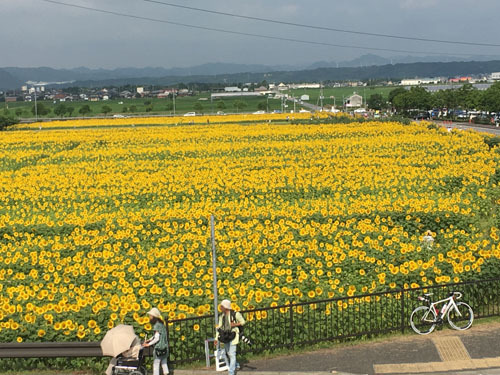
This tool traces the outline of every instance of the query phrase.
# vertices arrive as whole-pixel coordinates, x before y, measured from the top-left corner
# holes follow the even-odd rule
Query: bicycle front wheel
[[[410,317],[410,324],[413,330],[418,334],[425,335],[431,333],[435,329],[436,323],[436,315],[434,311],[430,308],[426,306],[421,306],[414,309]]]
[[[453,308],[449,310],[448,315],[448,321],[450,325],[453,329],[460,330],[465,330],[471,327],[474,317],[473,311],[471,307],[467,304],[463,302],[459,302],[455,304],[457,308]]]

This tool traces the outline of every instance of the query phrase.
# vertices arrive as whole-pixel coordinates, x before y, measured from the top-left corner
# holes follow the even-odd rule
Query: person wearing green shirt
[[[147,313],[149,317],[150,322],[153,326],[154,336],[143,343],[143,347],[147,347],[154,346],[153,375],[160,375],[160,364],[163,371],[163,375],[169,374],[168,363],[167,365],[168,353],[168,343],[166,327],[160,312],[157,308],[153,308]]]

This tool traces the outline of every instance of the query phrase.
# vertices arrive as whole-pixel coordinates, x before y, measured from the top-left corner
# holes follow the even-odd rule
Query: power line
[[[267,35],[242,32],[231,30],[215,28],[178,22],[135,15],[113,11],[79,5],[53,0],[39,0],[41,1],[58,5],[87,10],[100,13],[135,19],[184,27],[208,31],[212,31],[229,34],[253,37],[265,39],[282,41],[313,45],[355,49],[391,52],[400,53],[425,54],[458,56],[475,56],[471,54],[434,52],[425,51],[405,50],[386,48],[369,47],[352,45],[346,45],[315,41],[281,37]]]
[[[143,1],[156,4],[201,12],[238,18],[291,26],[319,30],[370,36],[388,38],[427,42],[474,46],[500,47],[500,44],[473,42],[469,42],[450,40],[433,39],[429,38],[413,37],[390,34],[377,33],[343,29],[320,26],[290,22],[273,19],[258,17],[244,15],[206,9],[170,3],[157,0],[143,0]]]

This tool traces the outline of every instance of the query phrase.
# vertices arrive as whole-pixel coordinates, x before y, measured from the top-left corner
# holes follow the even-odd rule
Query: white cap
[[[220,305],[226,309],[231,309],[231,302],[228,300],[226,299],[222,301]]]

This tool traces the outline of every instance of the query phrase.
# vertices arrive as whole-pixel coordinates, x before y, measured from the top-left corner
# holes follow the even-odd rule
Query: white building
[[[442,81],[441,80],[440,78],[418,78],[414,79],[405,79],[401,81],[401,85],[404,86],[416,86],[426,84],[437,84]]]
[[[301,96],[300,99],[302,101],[309,101],[310,99],[309,95],[305,94]]]
[[[363,97],[360,95],[356,93],[353,94],[353,95],[347,98],[345,102],[345,106],[348,108],[357,108],[362,106],[363,104]]]
[[[290,84],[289,87],[291,89],[317,89],[321,88],[321,85],[318,83],[301,83],[297,84]]]
[[[496,81],[500,80],[500,72],[495,72],[491,74],[491,79],[495,81]]]
[[[238,87],[225,87],[224,90],[226,92],[241,92],[242,90]]]
[[[136,91],[138,94],[143,94],[144,92],[144,87],[138,87],[137,86]]]

